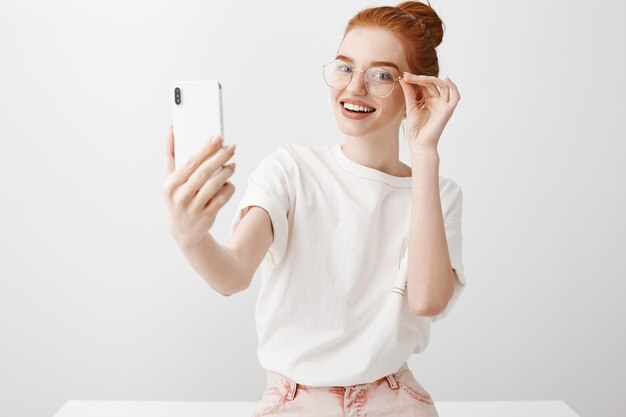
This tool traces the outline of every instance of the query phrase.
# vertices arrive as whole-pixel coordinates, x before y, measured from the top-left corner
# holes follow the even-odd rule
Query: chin
[[[364,136],[370,133],[374,130],[374,127],[371,125],[366,126],[364,125],[359,126],[348,122],[347,124],[345,121],[338,121],[337,125],[339,129],[343,134],[351,136]]]
[[[364,136],[372,132],[373,129],[371,127],[369,128],[359,127],[353,126],[349,126],[343,123],[338,123],[339,130],[345,135],[355,137]]]

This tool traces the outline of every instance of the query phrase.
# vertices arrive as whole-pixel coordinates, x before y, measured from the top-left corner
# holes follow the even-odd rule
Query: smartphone
[[[199,151],[203,145],[213,136],[221,133],[225,145],[222,104],[222,87],[218,80],[198,80],[196,81],[177,81],[172,84],[172,121],[174,133],[174,146],[175,162],[177,168],[186,163],[191,156]]]

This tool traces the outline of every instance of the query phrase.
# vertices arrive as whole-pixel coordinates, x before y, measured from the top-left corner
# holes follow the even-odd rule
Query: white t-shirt
[[[345,155],[339,144],[307,146],[286,143],[264,157],[248,179],[247,187],[236,211],[230,230],[231,236],[250,205],[260,206],[270,214],[275,239],[262,263],[262,280],[256,306],[256,325],[259,341],[257,352],[261,366],[307,386],[344,386],[371,382],[395,371],[414,353],[421,353],[429,343],[430,324],[447,316],[465,286],[461,240],[462,191],[458,184],[442,175],[438,179],[447,241],[452,265],[457,275],[454,294],[444,311],[434,317],[419,317],[409,310],[406,292],[406,275],[411,203],[411,177],[398,177],[354,162]]]

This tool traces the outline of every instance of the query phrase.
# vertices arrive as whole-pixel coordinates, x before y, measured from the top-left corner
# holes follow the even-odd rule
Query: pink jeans
[[[267,386],[254,408],[253,417],[272,416],[291,417],[295,416],[306,417],[439,417],[432,397],[414,377],[406,362],[397,371],[373,382],[348,386],[313,387],[301,385],[286,377],[271,371],[267,371]]]

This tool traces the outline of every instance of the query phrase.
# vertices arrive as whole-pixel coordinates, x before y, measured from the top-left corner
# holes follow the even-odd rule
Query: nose
[[[352,78],[346,88],[351,94],[358,95],[366,95],[367,91],[365,83],[365,73],[362,71],[353,70]]]

